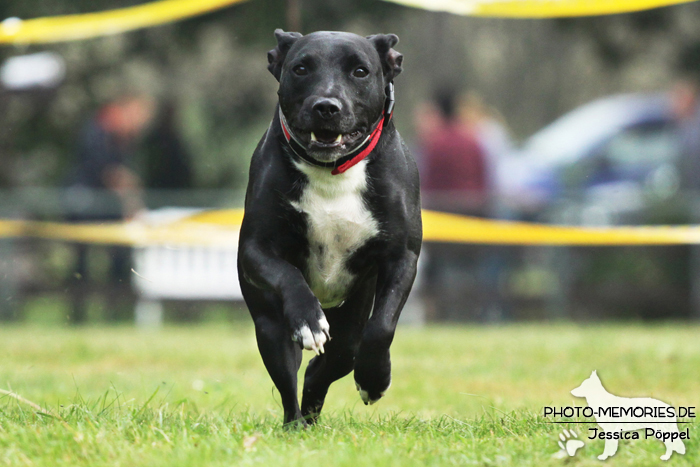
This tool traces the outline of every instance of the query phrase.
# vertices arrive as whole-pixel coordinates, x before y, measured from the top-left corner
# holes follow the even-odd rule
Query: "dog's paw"
[[[388,386],[382,391],[372,397],[369,392],[363,389],[359,384],[360,383],[355,382],[356,388],[359,392],[361,398],[365,405],[372,405],[384,396],[386,392],[391,386],[391,380]]]
[[[331,339],[329,333],[330,327],[326,318],[322,315],[316,324],[313,328],[307,323],[303,324],[292,333],[292,340],[298,343],[305,350],[312,350],[318,355],[325,353],[324,345]]]
[[[391,367],[390,354],[388,350],[382,352],[372,348],[372,351],[363,350],[362,346],[355,360],[354,377],[356,386],[365,405],[372,404],[382,398],[391,385],[392,380],[391,375]]]

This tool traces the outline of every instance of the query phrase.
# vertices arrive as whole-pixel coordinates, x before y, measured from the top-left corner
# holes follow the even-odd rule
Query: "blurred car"
[[[510,208],[510,216],[543,222],[570,225],[622,225],[675,224],[688,222],[690,209],[681,189],[681,133],[672,113],[670,96],[666,94],[628,94],[607,97],[582,106],[563,116],[533,135],[499,167],[499,179]],[[551,309],[569,308],[559,312],[572,317],[595,319],[626,318],[659,319],[689,317],[693,308],[691,279],[694,275],[689,246],[591,247],[559,248],[537,266],[549,272],[556,285],[549,299]]]
[[[670,97],[665,94],[627,94],[603,98],[582,106],[563,116],[530,137],[518,151],[507,158],[499,169],[499,180],[506,198],[516,201],[516,209],[539,212],[537,219],[568,224],[602,225],[640,222],[645,215],[637,216],[650,205],[667,200],[677,195],[680,187],[679,161],[681,154],[680,134],[671,110]]]

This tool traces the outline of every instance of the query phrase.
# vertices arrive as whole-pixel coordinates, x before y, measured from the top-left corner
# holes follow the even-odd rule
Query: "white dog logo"
[[[676,421],[676,416],[667,416],[673,410],[670,405],[658,400],[650,398],[628,398],[616,396],[606,391],[594,370],[590,377],[583,382],[580,386],[571,391],[572,395],[586,399],[588,406],[592,409],[597,422],[601,427],[597,437],[605,440],[604,452],[597,459],[604,460],[616,453],[619,439],[639,438],[637,433],[632,437],[624,433],[644,429],[646,438],[653,431],[653,436],[661,440],[666,445],[666,453],[661,456],[661,460],[668,460],[674,451],[680,454],[685,454],[685,446],[681,439],[688,433],[679,433]]]

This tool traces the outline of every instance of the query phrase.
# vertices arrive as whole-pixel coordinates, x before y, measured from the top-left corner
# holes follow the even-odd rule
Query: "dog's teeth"
[[[314,132],[311,132],[311,141],[315,142],[316,140],[317,142],[316,134],[315,136]]]
[[[338,134],[338,135],[335,141],[336,143],[340,143],[342,140],[342,134]]]

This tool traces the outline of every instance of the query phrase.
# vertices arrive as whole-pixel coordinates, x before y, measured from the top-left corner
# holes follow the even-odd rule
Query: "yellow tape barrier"
[[[657,245],[700,244],[700,226],[619,227],[593,228],[569,227],[482,219],[431,211],[423,211],[424,237],[425,242],[527,245],[570,245],[574,246],[595,245]],[[74,224],[46,222],[5,220],[0,222],[0,238],[30,237],[84,243],[125,245],[139,247],[154,245],[228,246],[237,244],[239,230],[243,215],[243,210],[203,211],[184,219],[165,223],[151,224],[144,221],[134,221],[126,223]]]
[[[94,13],[20,20],[16,18],[10,18],[0,23],[0,44],[7,43],[17,44],[46,43],[79,40],[100,36],[121,33],[137,29],[159,25],[203,14],[241,2],[246,0],[162,0],[151,3],[127,8]]]
[[[606,15],[632,12],[684,3],[689,3],[696,0],[384,0],[402,5],[426,10],[439,11],[468,16],[508,17],[515,18],[538,18]]]
[[[22,20],[18,18],[9,18],[0,24],[0,44],[16,44],[47,43],[78,40],[119,33],[176,21],[217,10],[247,0],[161,0],[155,2],[122,9],[93,13]],[[384,0],[407,6],[436,11],[444,11],[462,15],[532,18],[613,14],[655,8],[694,1],[690,0]]]

